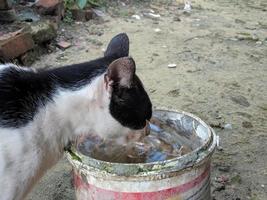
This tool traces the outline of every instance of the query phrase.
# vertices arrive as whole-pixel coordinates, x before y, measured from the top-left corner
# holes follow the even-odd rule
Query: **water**
[[[177,128],[177,122],[170,120],[162,121],[154,117],[149,125],[150,129],[150,134],[143,137],[140,137],[139,141],[132,141],[126,142],[122,144],[117,142],[116,138],[104,140],[96,136],[89,136],[83,139],[77,143],[77,149],[83,154],[91,157],[96,159],[110,162],[125,163],[146,163],[166,160],[185,155],[185,154],[189,153],[201,145],[201,141],[195,132],[191,128],[186,131],[181,129]],[[126,138],[132,138],[131,135]],[[192,122],[184,121],[187,123],[191,123]],[[182,126],[186,125],[184,122]],[[176,126],[173,126],[174,123]]]

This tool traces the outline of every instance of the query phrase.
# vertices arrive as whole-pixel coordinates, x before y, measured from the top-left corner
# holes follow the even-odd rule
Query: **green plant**
[[[72,24],[73,23],[72,12],[70,10],[66,9],[66,11],[63,21],[68,24]]]
[[[65,7],[67,11],[71,9],[75,4],[75,0],[64,0],[64,7]]]

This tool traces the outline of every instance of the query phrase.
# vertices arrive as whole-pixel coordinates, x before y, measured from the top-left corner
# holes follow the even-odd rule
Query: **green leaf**
[[[91,4],[93,6],[99,7],[100,5],[100,1],[94,0],[88,0],[89,4]]]
[[[86,6],[87,2],[87,0],[77,0],[77,4],[80,9],[82,9]]]

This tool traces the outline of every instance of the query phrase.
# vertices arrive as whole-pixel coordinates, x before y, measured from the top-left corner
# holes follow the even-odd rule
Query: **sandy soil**
[[[213,126],[220,137],[222,149],[216,152],[213,158],[212,179],[212,194],[215,200],[236,200],[240,199],[267,200],[267,131],[267,21],[267,0],[239,0],[235,1],[227,0],[200,0],[193,2],[192,14],[183,14],[179,3],[162,3],[162,1],[156,1],[152,4],[125,6],[121,5],[109,7],[102,21],[93,21],[81,24],[62,25],[60,37],[72,42],[72,47],[64,51],[58,49],[51,54],[45,56],[33,65],[37,67],[52,67],[72,63],[86,61],[100,56],[108,41],[116,34],[120,32],[127,32],[131,41],[130,51],[137,64],[137,72],[144,83],[155,106],[158,107],[163,106],[191,112],[197,115]],[[44,177],[29,196],[29,200],[75,199],[70,176],[71,167],[63,158],[57,166]],[[141,20],[130,18],[134,14],[140,15],[147,8],[151,8],[162,16],[158,21],[141,16]],[[177,68],[168,68],[169,63],[177,63]],[[160,29],[158,33],[155,29]]]

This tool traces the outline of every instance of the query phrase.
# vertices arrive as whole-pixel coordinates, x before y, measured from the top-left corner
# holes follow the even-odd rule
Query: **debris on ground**
[[[232,130],[232,124],[226,123],[228,124],[226,124],[222,127],[226,130]]]
[[[160,30],[162,29],[157,28],[153,30],[157,33],[162,31]]]
[[[170,63],[172,64],[168,64],[168,68],[176,68],[178,66],[174,63]]]
[[[64,50],[70,47],[71,47],[71,43],[65,41],[61,41],[57,43],[57,45],[60,49]]]
[[[138,15],[132,15],[132,18],[138,20],[140,20],[142,18]]]

